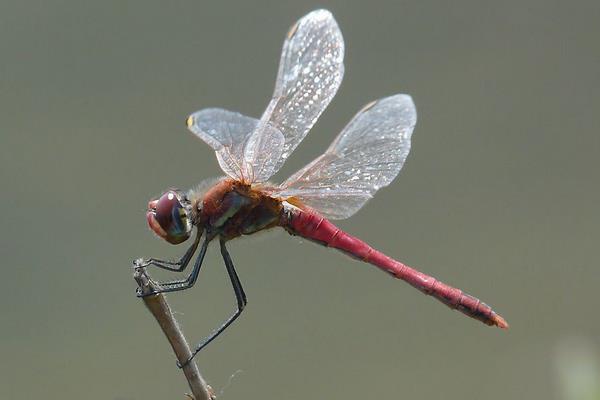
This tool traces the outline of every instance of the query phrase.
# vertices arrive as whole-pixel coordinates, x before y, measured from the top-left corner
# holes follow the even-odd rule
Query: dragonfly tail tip
[[[497,314],[494,314],[491,321],[493,325],[494,325],[502,329],[503,329],[507,330],[509,327],[509,325],[504,318]]]

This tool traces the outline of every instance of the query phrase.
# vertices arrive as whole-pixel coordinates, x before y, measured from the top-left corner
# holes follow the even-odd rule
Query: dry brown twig
[[[184,336],[182,331],[174,317],[163,293],[142,297],[145,305],[155,318],[171,345],[179,363],[183,364],[191,355],[191,350]],[[212,389],[206,382],[202,376],[194,360],[183,366],[182,370],[187,380],[193,396],[194,400],[214,400],[216,397]],[[142,295],[153,293],[159,286],[147,275],[144,267],[137,267],[134,271],[134,276]]]

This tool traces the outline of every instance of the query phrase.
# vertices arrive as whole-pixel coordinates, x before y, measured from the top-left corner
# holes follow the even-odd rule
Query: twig
[[[143,297],[144,304],[153,315],[162,329],[173,349],[177,359],[182,365],[191,355],[191,350],[178,324],[173,315],[164,295],[158,294]],[[204,380],[194,360],[192,360],[182,368],[195,400],[214,400],[216,397],[212,389]],[[149,294],[159,287],[150,278],[143,267],[135,268],[134,277],[142,294]]]

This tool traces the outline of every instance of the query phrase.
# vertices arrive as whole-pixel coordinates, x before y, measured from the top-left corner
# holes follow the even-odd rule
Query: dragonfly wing
[[[263,182],[267,180],[279,169],[276,165],[282,154],[285,141],[283,134],[276,128],[267,123],[261,126],[261,122],[257,123],[262,134],[258,135],[250,134],[244,150],[244,164],[247,171],[248,182]]]
[[[219,165],[226,174],[235,179],[246,181],[249,175],[244,162],[244,152],[246,143],[253,132],[259,124],[259,120],[245,116],[239,113],[217,108],[208,108],[194,113],[187,119],[187,125],[190,130],[215,150]],[[266,127],[270,137],[280,138],[281,143],[284,136],[274,128]]]
[[[315,10],[299,20],[289,31],[284,43],[273,97],[261,118],[260,122],[249,141],[245,154],[245,161],[252,173],[252,181],[259,182],[265,181],[278,171],[291,153],[303,139],[334,96],[342,80],[344,69],[343,63],[344,49],[343,37],[335,20],[330,12],[325,10]],[[261,136],[277,136],[282,133],[284,141],[279,148],[268,147],[263,145],[272,142],[277,142],[281,139],[266,138],[262,140]],[[264,151],[258,151],[262,142]]]
[[[416,109],[410,96],[400,94],[375,101],[362,108],[338,136],[324,154],[293,175],[281,185],[277,194],[282,197],[295,197],[303,204],[313,208],[331,219],[339,219],[348,218],[361,208],[374,194],[380,188],[389,185],[401,169],[409,152],[411,135],[416,122]]]

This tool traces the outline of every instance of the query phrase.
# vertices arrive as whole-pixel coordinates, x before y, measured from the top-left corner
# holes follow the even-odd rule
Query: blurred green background
[[[175,257],[185,250],[155,239],[144,222],[145,203],[169,186],[185,188],[221,173],[210,148],[187,132],[183,121],[191,111],[215,105],[259,117],[272,92],[282,40],[290,24],[314,8],[325,7],[333,11],[346,39],[346,75],[335,100],[276,178],[282,179],[322,152],[353,114],[368,101],[400,92],[412,94],[419,114],[411,153],[402,173],[358,214],[339,225],[391,255],[487,301],[511,323],[507,333],[470,320],[371,267],[353,261],[333,251],[275,232],[233,242],[229,247],[249,298],[249,307],[235,325],[197,357],[202,371],[222,399],[574,399],[582,377],[597,383],[600,339],[598,246],[599,242],[600,2],[509,1],[231,2],[176,1],[0,1],[0,242],[2,270],[0,349],[0,399],[181,399],[188,389],[160,329],[135,295],[130,261],[138,256]],[[217,250],[212,247],[195,289],[168,297],[191,341],[197,342],[233,310],[235,301]]]

